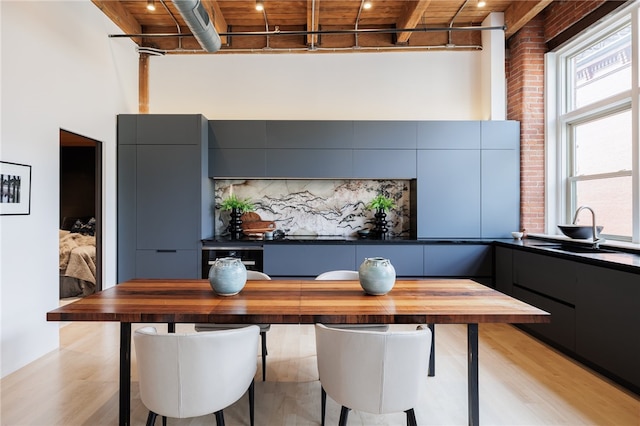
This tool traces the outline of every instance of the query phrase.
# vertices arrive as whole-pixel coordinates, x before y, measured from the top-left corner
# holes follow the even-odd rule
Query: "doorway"
[[[59,217],[61,262],[60,283],[60,298],[81,297],[102,289],[102,164],[103,147],[101,142],[75,133],[60,129],[59,139],[60,143],[60,184]],[[78,261],[80,266],[73,265],[75,255],[70,255],[77,240],[80,245],[87,241],[92,242],[91,236],[95,237],[95,259],[91,259],[95,265],[95,275],[83,261]],[[79,237],[71,244],[62,241],[67,230]],[[69,269],[63,270],[63,257],[71,264]],[[87,275],[94,275],[95,283],[92,287]],[[89,251],[79,250],[81,256],[88,256]]]

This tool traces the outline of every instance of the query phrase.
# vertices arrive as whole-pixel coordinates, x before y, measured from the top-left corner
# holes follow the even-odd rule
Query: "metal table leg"
[[[130,402],[131,380],[131,323],[125,322],[120,323],[120,356],[119,399],[119,426],[128,426],[130,423]]]
[[[469,426],[479,426],[479,393],[478,370],[478,323],[473,324],[468,324],[468,404]]]

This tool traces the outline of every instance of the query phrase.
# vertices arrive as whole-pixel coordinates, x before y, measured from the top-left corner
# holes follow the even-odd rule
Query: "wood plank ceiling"
[[[509,38],[553,0],[486,0],[484,7],[480,7],[477,0],[370,0],[372,8],[364,9],[365,0],[264,0],[264,12],[256,11],[256,0],[201,0],[222,39],[222,48],[217,53],[300,53],[376,51],[447,48],[468,50],[481,48],[481,31],[467,29],[471,27],[481,27],[485,18],[492,12],[503,12],[505,17],[505,37]],[[195,39],[171,0],[92,0],[120,29],[140,46],[156,49],[163,54],[182,54],[205,53]],[[148,1],[155,3],[155,12],[147,9]]]

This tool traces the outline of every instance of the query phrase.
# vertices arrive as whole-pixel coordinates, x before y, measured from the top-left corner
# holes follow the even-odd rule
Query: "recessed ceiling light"
[[[369,9],[373,6],[372,5],[371,1],[367,0],[363,3],[363,8],[365,9]]]
[[[263,11],[264,9],[264,4],[263,0],[256,0],[255,9],[258,11]]]
[[[156,10],[155,5],[155,0],[147,0],[147,4],[146,8],[151,11],[155,11]]]
[[[481,8],[486,6],[486,1],[482,0],[478,0],[477,5],[477,7]]]

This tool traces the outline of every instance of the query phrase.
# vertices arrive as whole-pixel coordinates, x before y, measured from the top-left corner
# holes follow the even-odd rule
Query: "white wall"
[[[411,120],[425,119],[446,120],[475,120],[483,118],[481,91],[482,83],[479,70],[482,52],[456,51],[405,52],[382,53],[256,54],[231,54],[152,57],[150,61],[150,113],[201,113],[210,119],[346,119]]]
[[[115,165],[116,113],[137,113],[137,52],[129,39],[109,39],[106,35],[120,31],[89,1],[2,1],[0,5],[1,41],[1,99],[0,160],[32,165],[31,214],[22,216],[0,216],[1,243],[0,248],[0,323],[1,373],[3,377],[58,346],[59,323],[46,323],[46,312],[57,307],[59,294],[58,270],[59,178],[59,129],[65,129],[103,142],[104,172],[104,286],[112,286],[115,281]]]

